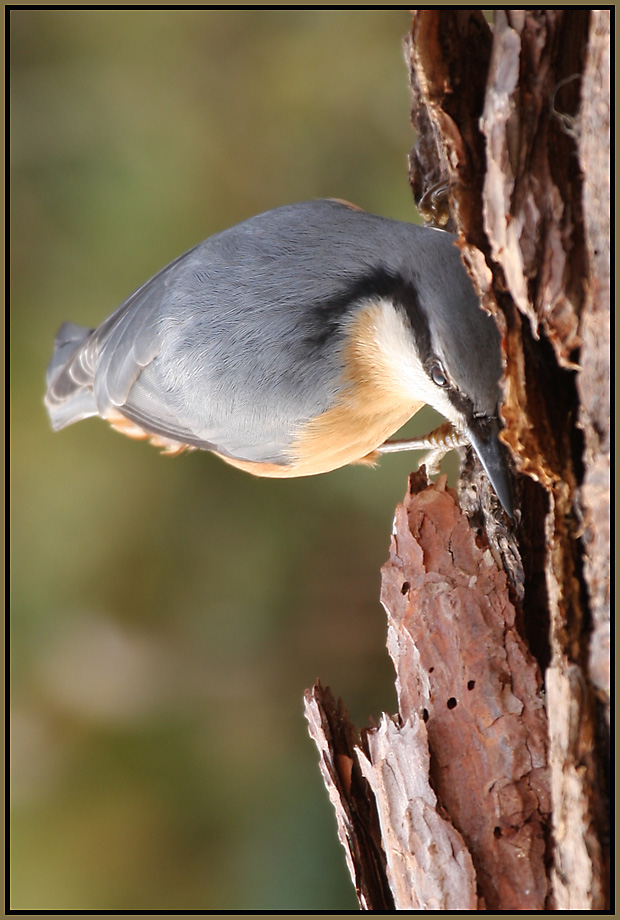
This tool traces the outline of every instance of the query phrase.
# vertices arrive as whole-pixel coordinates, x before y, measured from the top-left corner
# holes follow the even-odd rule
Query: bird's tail
[[[66,321],[59,330],[55,340],[54,352],[47,369],[46,377],[48,388],[44,401],[49,414],[52,426],[56,431],[75,422],[98,414],[93,391],[93,372],[85,346],[93,330]]]

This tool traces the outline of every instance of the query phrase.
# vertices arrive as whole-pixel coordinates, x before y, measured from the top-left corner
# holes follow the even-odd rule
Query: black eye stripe
[[[348,284],[344,284],[341,290],[328,299],[324,298],[310,305],[308,312],[308,326],[303,341],[304,348],[321,349],[333,340],[334,335],[341,334],[343,318],[347,316],[352,303],[364,300],[385,298],[391,300],[397,310],[405,314],[415,334],[412,340],[421,363],[428,369],[429,364],[435,360],[431,347],[428,319],[419,302],[417,292],[417,279],[407,279],[397,271],[391,271],[385,268],[379,268]]]

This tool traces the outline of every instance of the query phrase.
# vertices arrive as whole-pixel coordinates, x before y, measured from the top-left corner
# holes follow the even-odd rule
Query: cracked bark
[[[410,70],[417,144],[410,157],[410,181],[417,200],[440,180],[449,184],[449,221],[484,307],[497,318],[505,353],[504,437],[512,455],[520,514],[516,527],[508,526],[471,452],[463,457],[458,499],[442,478],[430,485],[423,472],[412,475],[404,502],[397,508],[389,560],[382,570],[382,600],[388,614],[388,648],[395,664],[399,713],[358,734],[330,693],[318,685],[306,695],[307,710],[362,908],[425,910],[605,910],[609,908],[607,789],[609,708],[609,9],[497,10],[492,28],[476,10],[414,10],[406,54]]]

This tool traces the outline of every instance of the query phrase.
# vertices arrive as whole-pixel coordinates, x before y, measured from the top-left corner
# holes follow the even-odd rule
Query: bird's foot
[[[411,450],[428,451],[425,463],[429,475],[436,475],[439,471],[441,460],[449,451],[468,444],[469,442],[465,434],[459,431],[449,422],[445,422],[429,434],[421,438],[387,441],[377,448],[376,453],[383,454]]]

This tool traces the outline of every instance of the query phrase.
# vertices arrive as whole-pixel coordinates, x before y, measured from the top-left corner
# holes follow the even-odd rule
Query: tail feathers
[[[88,362],[84,360],[83,347],[93,330],[68,322],[62,325],[55,339],[55,349],[47,370],[46,378],[48,386],[45,401],[53,428],[57,430],[85,418],[98,414],[94,396],[92,390],[92,372],[88,367]]]
[[[65,322],[60,328],[55,338],[54,345],[54,352],[47,368],[46,379],[49,387],[76,350],[86,339],[92,331],[86,328],[70,322]]]

